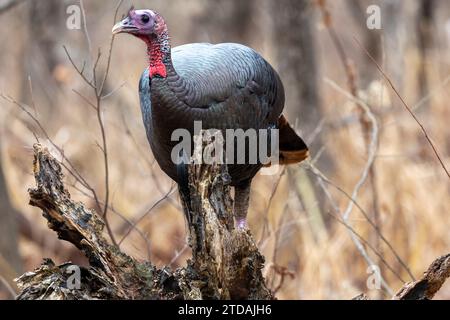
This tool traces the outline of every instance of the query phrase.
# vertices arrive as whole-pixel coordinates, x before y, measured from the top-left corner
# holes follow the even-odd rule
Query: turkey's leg
[[[247,223],[246,218],[249,205],[249,201],[251,181],[246,182],[241,184],[235,187],[234,208],[234,215],[238,230],[239,229],[243,229],[247,228]]]
[[[192,224],[191,223],[191,201],[189,185],[189,173],[188,162],[184,159],[181,163],[177,164],[176,169],[177,167],[177,182],[180,196],[185,212],[188,225]]]

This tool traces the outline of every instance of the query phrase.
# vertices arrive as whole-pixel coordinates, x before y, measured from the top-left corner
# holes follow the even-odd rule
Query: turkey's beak
[[[127,18],[126,18],[114,25],[114,26],[112,29],[112,34],[125,33],[134,33],[140,30],[132,24],[132,22],[128,16]]]

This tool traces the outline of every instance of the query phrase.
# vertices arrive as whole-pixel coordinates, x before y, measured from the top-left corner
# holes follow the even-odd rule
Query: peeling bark
[[[48,151],[37,143],[34,147],[34,173],[37,187],[29,190],[30,204],[43,210],[43,215],[48,221],[48,226],[57,233],[59,238],[70,242],[85,254],[91,264],[88,268],[79,267],[81,277],[80,288],[71,289],[67,284],[72,274],[74,264],[68,263],[57,266],[49,259],[32,272],[27,272],[16,280],[21,291],[17,299],[220,299],[271,299],[272,295],[266,286],[261,271],[265,260],[258,250],[249,231],[244,232],[234,228],[231,208],[232,203],[227,182],[226,166],[190,165],[189,177],[193,223],[189,226],[193,257],[186,267],[173,271],[168,268],[158,269],[149,262],[140,262],[125,254],[116,247],[108,243],[103,235],[104,224],[96,212],[85,207],[82,203],[73,201],[64,185],[61,167],[57,160],[50,155]]]
[[[205,282],[207,286],[206,291],[210,293],[211,297],[223,299],[270,299],[271,295],[265,284],[261,271],[264,263],[264,258],[258,251],[249,231],[242,231],[235,228],[232,213],[233,207],[229,187],[226,182],[230,180],[225,166],[191,165],[189,181],[191,196],[195,195],[191,203],[193,212],[191,214],[194,222],[190,226],[190,245],[193,250],[193,260],[189,262],[191,266]]]

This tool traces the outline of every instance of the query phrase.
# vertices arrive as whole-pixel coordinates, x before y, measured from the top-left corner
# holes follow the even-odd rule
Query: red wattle
[[[164,78],[167,76],[167,72],[164,63],[161,62],[163,61],[157,61],[159,62],[155,64],[151,64],[149,67],[149,74],[150,78],[151,78],[156,75],[158,75]]]
[[[164,56],[161,48],[161,44],[157,41],[150,39],[147,37],[141,37],[147,43],[148,51],[148,55],[150,60],[148,69],[150,79],[156,75],[160,76],[164,78],[167,76],[167,72],[166,67],[163,61]]]

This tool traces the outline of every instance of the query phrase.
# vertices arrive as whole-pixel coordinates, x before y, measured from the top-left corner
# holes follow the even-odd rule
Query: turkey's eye
[[[150,19],[148,15],[143,15],[141,18],[141,22],[145,24],[149,22]]]

